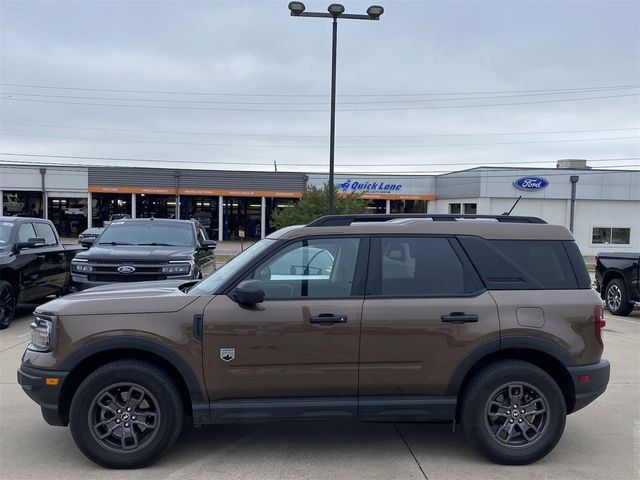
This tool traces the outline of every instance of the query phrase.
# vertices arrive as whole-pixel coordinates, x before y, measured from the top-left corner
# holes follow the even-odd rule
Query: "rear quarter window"
[[[489,289],[500,290],[549,289],[567,289],[586,288],[578,284],[576,275],[563,241],[555,240],[489,240],[470,236],[458,238]]]

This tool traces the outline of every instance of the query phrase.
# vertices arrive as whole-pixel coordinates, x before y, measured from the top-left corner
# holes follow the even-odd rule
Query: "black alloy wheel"
[[[15,315],[15,306],[16,306],[14,290],[10,283],[4,281],[0,281],[0,329],[5,329],[9,327],[13,320]]]

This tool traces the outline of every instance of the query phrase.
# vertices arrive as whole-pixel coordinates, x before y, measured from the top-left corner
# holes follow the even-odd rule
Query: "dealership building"
[[[307,185],[322,186],[327,180],[327,175],[295,172],[266,172],[120,167],[37,166],[0,163],[0,207],[4,215],[38,216],[51,219],[62,236],[75,236],[89,226],[101,226],[116,215],[128,215],[134,218],[197,218],[209,232],[210,237],[221,241],[236,238],[242,231],[247,238],[260,238],[273,231],[272,213],[277,209],[286,208],[301,197]],[[602,250],[640,251],[640,170],[605,170],[589,168],[584,160],[558,161],[557,168],[480,167],[438,175],[384,175],[360,173],[349,175],[337,174],[335,180],[339,194],[358,193],[369,200],[368,210],[372,213],[415,213],[500,214],[513,209],[512,214],[538,216],[549,223],[562,224],[572,229],[583,254],[593,255]]]

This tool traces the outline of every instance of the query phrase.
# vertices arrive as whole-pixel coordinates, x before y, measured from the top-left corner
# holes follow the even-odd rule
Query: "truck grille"
[[[141,274],[137,275],[133,274],[88,274],[88,280],[94,282],[113,282],[115,283],[126,282],[149,281],[164,280],[168,279],[166,274],[159,274],[155,275],[147,274]]]
[[[88,272],[87,279],[92,282],[125,282],[148,281],[164,280],[173,276],[162,272],[163,266],[169,264],[165,262],[161,263],[149,261],[142,261],[138,260],[134,261],[119,260],[115,261],[109,260],[101,260],[98,262],[91,262],[87,264],[92,267],[92,271]],[[118,268],[124,266],[130,266],[135,268],[134,272],[126,273],[119,272]]]

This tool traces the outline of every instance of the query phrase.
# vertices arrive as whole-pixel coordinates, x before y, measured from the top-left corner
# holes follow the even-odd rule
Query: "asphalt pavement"
[[[117,479],[125,477],[132,479],[328,479],[443,479],[486,480],[522,478],[527,480],[572,479],[640,480],[640,312],[637,308],[629,318],[606,316],[605,355],[612,363],[611,381],[604,395],[583,410],[569,416],[563,438],[549,456],[533,465],[521,467],[508,467],[492,464],[479,455],[466,441],[461,432],[451,432],[451,425],[399,424],[325,424],[321,423],[223,426],[210,426],[198,429],[185,428],[175,448],[150,468],[125,472],[107,470],[93,464],[77,450],[68,428],[48,426],[42,418],[38,406],[27,397],[16,382],[16,370],[29,338],[30,315],[34,305],[20,306],[18,318],[10,328],[0,332],[0,479]]]

